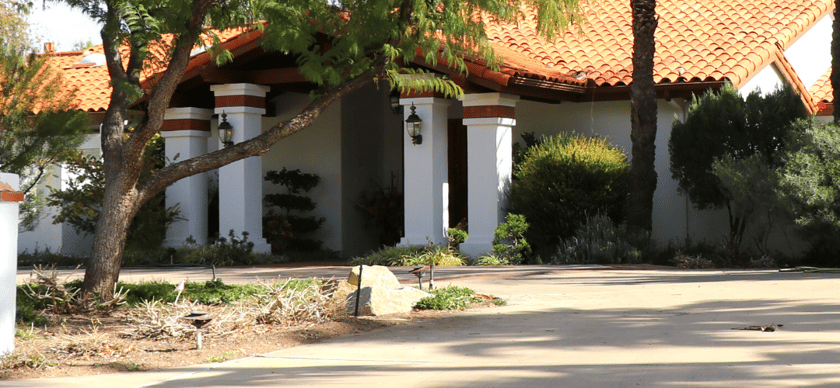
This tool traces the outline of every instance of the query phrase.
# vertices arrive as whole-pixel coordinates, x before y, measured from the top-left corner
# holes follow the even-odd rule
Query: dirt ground
[[[203,350],[196,350],[195,334],[181,339],[133,339],[126,336],[129,325],[126,313],[119,310],[109,315],[97,316],[85,316],[55,315],[49,317],[55,324],[44,327],[34,327],[18,330],[15,353],[3,360],[0,370],[0,379],[30,379],[44,377],[75,376],[161,369],[181,366],[225,361],[315,342],[338,336],[355,334],[393,325],[410,323],[449,315],[453,312],[415,311],[403,317],[357,319],[349,317],[323,323],[286,327],[275,325],[258,325],[226,334],[205,334],[203,340]]]

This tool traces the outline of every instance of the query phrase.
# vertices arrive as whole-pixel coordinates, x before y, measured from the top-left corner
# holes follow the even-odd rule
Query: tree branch
[[[381,71],[383,65],[379,65],[375,70],[371,70],[343,84],[331,88],[320,98],[312,102],[295,117],[286,121],[279,123],[267,131],[253,138],[230,147],[172,164],[161,169],[144,182],[138,189],[139,193],[139,200],[141,204],[168,186],[183,178],[222,167],[233,162],[249,157],[262,155],[269,151],[273,144],[311,125],[324,110],[335,101],[373,81]]]

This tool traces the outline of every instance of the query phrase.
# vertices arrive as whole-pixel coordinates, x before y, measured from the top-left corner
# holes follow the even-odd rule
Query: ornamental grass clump
[[[562,134],[555,137],[546,138],[529,150],[522,163],[518,165],[515,173],[518,179],[512,186],[509,195],[509,212],[524,215],[531,227],[525,235],[537,254],[551,251],[563,239],[573,236],[578,227],[585,222],[588,214],[605,214],[616,224],[623,222],[625,205],[627,201],[629,164],[624,153],[604,139],[597,137],[587,137],[574,134]]]

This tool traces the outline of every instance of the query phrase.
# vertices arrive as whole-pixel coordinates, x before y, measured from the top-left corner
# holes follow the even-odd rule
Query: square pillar
[[[449,100],[436,97],[420,97],[416,98],[403,98],[399,101],[404,107],[404,119],[408,118],[412,104],[416,107],[416,113],[422,121],[422,143],[415,145],[408,134],[404,133],[404,180],[405,236],[400,240],[399,246],[418,245],[427,245],[429,240],[438,245],[447,245],[446,229],[449,225],[448,199],[449,195],[448,180],[448,142],[447,133]],[[402,129],[405,133],[405,122]]]
[[[24,200],[24,193],[19,191],[19,178],[17,174],[0,173],[0,356],[14,352],[16,301],[17,290],[16,286],[19,203]]]
[[[263,237],[262,230],[263,201],[262,184],[262,156],[247,158],[219,168],[219,195],[220,203],[219,216],[220,234],[226,238],[230,230],[240,236],[242,232],[248,232],[248,240],[255,244],[253,252],[258,253],[270,253],[271,247]],[[227,120],[233,127],[233,144],[239,143],[259,135],[262,131],[262,117],[265,113],[265,95],[271,89],[266,86],[250,84],[224,84],[210,86],[215,95],[215,113],[220,115],[225,112]]]
[[[207,175],[202,173],[179,180],[166,189],[166,207],[177,206],[183,219],[169,225],[163,246],[176,248],[184,246],[188,237],[194,239],[198,245],[206,245],[208,230],[207,222],[208,198]],[[168,164],[178,162],[205,154],[207,150],[207,138],[211,137],[210,122],[212,111],[208,109],[190,108],[168,108],[165,114],[165,120],[160,134],[165,140],[165,152]]]
[[[504,210],[507,191],[511,181],[512,169],[512,130],[515,125],[515,105],[519,98],[515,96],[498,93],[487,93],[483,94],[468,94],[463,97],[464,115],[463,123],[467,127],[468,159],[467,164],[468,190],[468,219],[469,239],[460,245],[460,250],[473,258],[485,253],[492,252],[492,242],[494,238],[494,231],[505,218]]]

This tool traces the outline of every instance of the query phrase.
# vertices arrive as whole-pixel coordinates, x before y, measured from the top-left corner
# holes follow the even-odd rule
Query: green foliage
[[[376,189],[372,189],[361,194],[356,206],[364,212],[365,219],[364,228],[374,228],[379,234],[379,244],[387,246],[392,246],[398,243],[403,233],[404,221],[404,198],[398,187],[396,175],[392,173],[391,178],[390,187],[384,188],[380,185],[376,184]]]
[[[125,283],[123,282],[118,283],[118,288],[123,288],[127,293],[125,301],[128,306],[132,307],[140,305],[147,301],[157,301],[169,303],[174,302],[177,294],[175,291],[175,285],[169,283],[157,281],[151,281],[138,284]]]
[[[617,223],[623,220],[628,193],[628,179],[629,165],[624,154],[605,140],[595,137],[586,137],[573,134],[568,134],[544,139],[528,152],[517,173],[519,179],[512,185],[509,195],[509,212],[526,216],[531,227],[525,235],[538,252],[554,249],[561,239],[572,236],[579,225],[585,221],[587,214],[604,213]]]
[[[0,171],[21,175],[21,191],[27,193],[21,211],[21,230],[32,230],[38,223],[44,203],[44,193],[37,188],[38,183],[51,174],[51,168],[67,159],[75,148],[81,145],[89,128],[87,113],[73,110],[74,90],[63,90],[60,73],[48,65],[45,57],[23,55],[23,49],[5,45],[5,38],[0,36]],[[0,8],[0,18],[2,18],[6,5]],[[0,30],[4,29],[0,22]]]
[[[678,181],[680,191],[686,194],[698,209],[728,207],[730,220],[730,242],[736,246],[740,244],[746,220],[742,210],[732,208],[733,194],[739,190],[733,186],[725,192],[719,178],[714,174],[713,163],[720,158],[729,158],[736,163],[759,154],[760,161],[774,167],[779,163],[776,153],[781,148],[790,124],[796,119],[806,117],[800,98],[790,88],[782,88],[763,96],[753,92],[744,100],[731,84],[727,84],[718,92],[711,91],[691,101],[684,123],[675,119],[668,148],[671,160],[671,170],[673,178]],[[750,200],[742,195],[741,200]],[[752,206],[742,201],[742,205]]]
[[[459,266],[464,265],[465,260],[461,253],[455,249],[448,246],[438,246],[429,244],[431,245],[426,246],[419,256],[411,258],[408,263],[408,265],[426,265],[447,266]]]
[[[506,217],[506,221],[498,226],[494,233],[493,247],[494,253],[508,263],[515,264],[523,262],[531,252],[531,248],[525,236],[528,231],[530,226],[523,215],[510,213]]]
[[[601,215],[588,218],[578,229],[573,237],[562,240],[552,261],[558,264],[622,264],[639,263],[642,258],[642,252],[636,248],[634,243],[641,240],[649,240],[649,235],[641,238],[634,238],[624,225],[616,227],[608,216]]]
[[[362,257],[358,257],[351,260],[351,265],[371,265],[394,266],[407,266],[428,265],[434,262],[435,265],[446,266],[459,266],[464,265],[465,260],[461,253],[456,250],[440,246],[431,245],[427,246],[391,247],[386,247]]]
[[[534,132],[525,132],[521,134],[524,145],[518,142],[513,144],[512,153],[512,163],[513,179],[518,181],[518,174],[529,151],[534,147],[542,143],[543,139],[541,138],[537,138]]]
[[[18,254],[18,259],[17,263],[19,267],[30,266],[75,266],[84,264],[85,259],[81,257],[67,256],[54,252],[48,247],[42,250],[37,245],[31,253],[27,250]]]
[[[751,226],[752,246],[758,253],[766,254],[770,252],[769,239],[770,233],[777,222],[789,222],[784,205],[778,200],[777,195],[779,188],[779,178],[775,166],[769,163],[760,154],[755,154],[739,159],[728,153],[720,157],[716,158],[712,165],[713,175],[718,179],[720,191],[730,200],[730,210],[738,219],[745,220],[741,225],[738,235],[744,235],[748,225]],[[727,241],[726,254],[727,266],[746,266],[748,257],[735,242],[740,242],[739,238]]]
[[[449,240],[449,246],[456,249],[458,248],[460,244],[467,240],[469,236],[467,232],[461,229],[457,228],[447,228],[447,236]]]
[[[460,310],[469,308],[471,304],[481,302],[481,299],[475,296],[475,292],[468,288],[452,286],[436,289],[431,291],[432,296],[426,297],[417,302],[414,307],[418,309],[433,310]]]
[[[424,250],[424,246],[391,247],[389,246],[370,253],[363,257],[357,257],[350,261],[351,265],[371,265],[394,266],[410,266],[409,262],[420,256]]]
[[[68,222],[78,233],[93,234],[100,214],[105,188],[105,179],[102,159],[92,156],[88,156],[76,151],[66,162],[67,168],[73,177],[68,180],[68,190],[55,190],[49,195],[48,204],[60,208],[59,212],[54,218],[53,223]],[[146,250],[158,248],[164,240],[167,226],[180,218],[177,208],[166,208],[165,203],[165,193],[161,192],[143,205],[138,211],[129,228],[126,249]],[[143,156],[143,168],[140,179],[144,179],[165,166],[164,140],[156,135],[146,146],[146,151]]]
[[[43,316],[37,312],[48,308],[48,303],[46,300],[33,298],[27,294],[27,290],[26,285],[18,285],[16,288],[16,322],[20,324],[25,324],[39,326],[47,325],[50,322]]]
[[[486,253],[488,254],[481,255],[475,263],[475,265],[484,266],[493,266],[510,265],[511,263],[507,258],[494,253]]]
[[[253,253],[254,243],[248,240],[248,232],[242,232],[242,238],[238,237],[234,231],[230,230],[227,238],[219,236],[214,237],[207,246],[186,246],[179,249],[175,255],[175,261],[179,263],[185,263],[202,265],[227,266],[236,264],[241,265],[258,264],[272,261],[270,256]]]
[[[817,124],[811,121],[801,121],[796,123],[796,130],[791,131],[782,157],[783,165],[779,170],[780,182],[778,193],[779,197],[794,216],[797,229],[812,245],[805,262],[812,265],[840,267],[840,242],[837,238],[840,233],[840,127],[833,124]]]
[[[302,173],[299,169],[293,170],[288,170],[284,167],[281,171],[268,171],[265,180],[285,188],[286,193],[266,194],[264,200],[269,207],[268,214],[263,218],[265,237],[272,246],[272,251],[281,252],[290,250],[305,251],[312,251],[320,248],[321,242],[303,236],[313,233],[321,227],[325,219],[312,216],[301,217],[300,213],[313,210],[316,206],[311,198],[300,195],[301,191],[308,192],[319,183],[320,178],[317,174]],[[279,213],[274,207],[281,209]]]
[[[240,285],[231,285],[225,284],[219,279],[202,282],[191,282],[186,284],[181,298],[187,298],[195,302],[207,305],[223,303],[229,303],[245,299],[258,294],[266,290],[265,286],[252,284]]]

